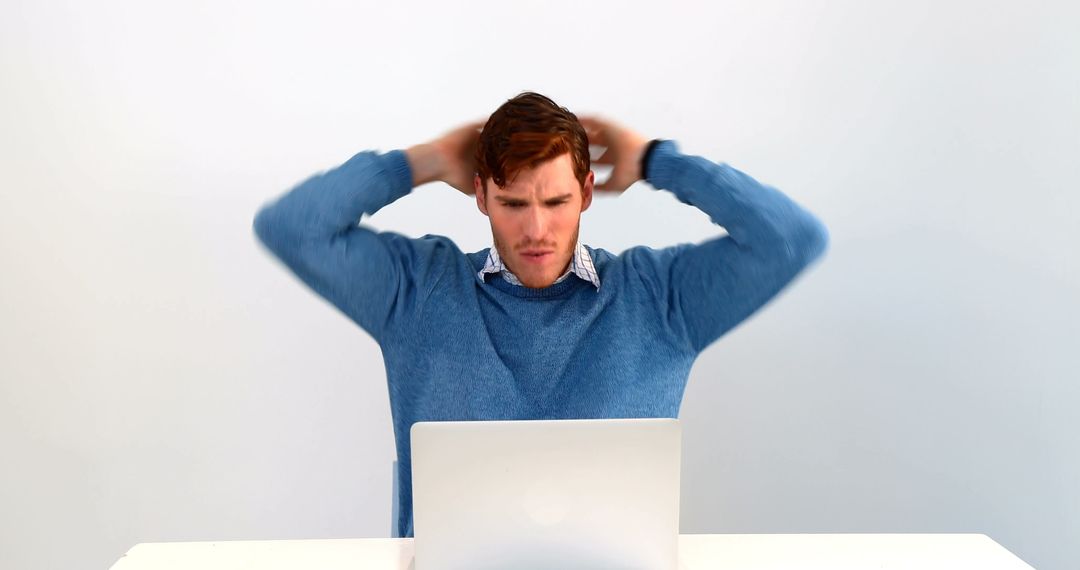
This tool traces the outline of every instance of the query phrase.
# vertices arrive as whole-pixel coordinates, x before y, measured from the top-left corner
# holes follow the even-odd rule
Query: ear
[[[473,182],[474,188],[474,192],[478,208],[485,216],[488,216],[488,212],[486,206],[486,194],[483,183],[479,175],[475,173]]]
[[[591,169],[588,173],[582,188],[582,204],[581,211],[584,212],[591,204],[594,187],[594,173]]]

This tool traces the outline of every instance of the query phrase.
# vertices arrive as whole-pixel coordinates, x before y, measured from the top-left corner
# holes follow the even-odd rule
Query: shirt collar
[[[566,272],[554,282],[559,284],[573,274],[586,281],[592,283],[598,290],[601,284],[591,256],[586,247],[578,241],[576,245],[572,260]],[[495,247],[490,247],[485,265],[476,275],[481,282],[485,282],[485,277],[490,274],[501,274],[502,278],[515,286],[524,286],[502,261]]]

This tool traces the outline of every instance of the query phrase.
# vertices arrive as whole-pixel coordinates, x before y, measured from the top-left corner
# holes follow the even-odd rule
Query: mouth
[[[534,263],[543,263],[550,259],[553,255],[555,251],[547,250],[526,250],[521,252],[521,255],[524,260]]]

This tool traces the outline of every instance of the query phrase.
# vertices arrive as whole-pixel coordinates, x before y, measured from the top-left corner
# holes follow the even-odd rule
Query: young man
[[[263,243],[306,283],[374,337],[383,351],[398,455],[398,535],[413,536],[409,429],[416,421],[656,417],[677,417],[692,362],[703,349],[763,305],[824,251],[828,235],[819,221],[783,194],[726,165],[680,153],[672,140],[649,140],[613,122],[594,117],[581,119],[542,95],[526,92],[506,102],[483,124],[468,124],[428,143],[385,153],[362,151],[337,168],[308,179],[257,213],[253,228]],[[618,193],[642,179],[706,213],[729,233],[703,243],[659,249],[636,247],[617,255],[578,243],[579,215],[590,206],[594,191]],[[436,235],[413,239],[391,232],[376,232],[357,223],[418,186],[438,180],[472,196],[490,222],[495,247],[463,254],[450,239]],[[595,185],[588,149],[590,143],[607,148],[595,162],[613,167],[606,183]]]

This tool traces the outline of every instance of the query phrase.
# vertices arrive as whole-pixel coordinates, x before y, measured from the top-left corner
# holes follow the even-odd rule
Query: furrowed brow
[[[544,201],[546,203],[552,203],[561,202],[569,200],[572,196],[572,194],[568,193],[566,194],[550,198]]]

